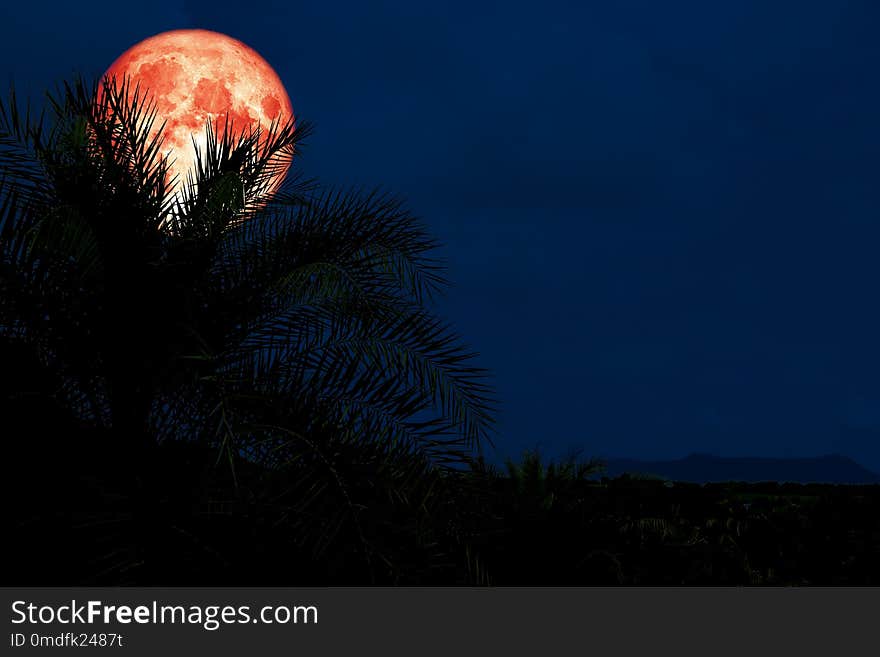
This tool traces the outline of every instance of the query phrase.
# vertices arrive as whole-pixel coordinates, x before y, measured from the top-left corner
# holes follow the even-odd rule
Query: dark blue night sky
[[[880,112],[880,5],[874,0],[730,0],[483,2],[156,2],[7,2],[0,10],[0,43],[5,75],[33,95],[76,71],[95,78],[128,46],[165,29],[197,27],[224,32],[253,46],[274,66],[288,89],[297,115],[317,125],[299,164],[304,173],[329,183],[384,188],[404,196],[442,242],[454,285],[441,310],[479,351],[494,374],[502,408],[498,457],[537,446],[550,456],[581,447],[586,455],[667,458],[698,451],[727,455],[795,456],[842,452],[880,470]]]

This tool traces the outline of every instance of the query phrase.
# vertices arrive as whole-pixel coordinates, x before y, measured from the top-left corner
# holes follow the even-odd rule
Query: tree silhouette
[[[467,549],[456,539],[454,512],[444,501],[444,489],[489,438],[493,422],[493,400],[485,375],[457,334],[430,310],[429,302],[446,284],[441,264],[431,255],[437,243],[397,199],[376,193],[325,190],[296,176],[272,190],[273,174],[292,163],[308,127],[291,123],[242,132],[206,125],[207,145],[187,181],[170,180],[160,135],[149,136],[158,118],[147,92],[125,80],[105,80],[90,86],[78,79],[49,95],[47,108],[38,117],[20,108],[14,93],[0,108],[0,344],[12,357],[4,381],[4,408],[31,427],[6,445],[16,463],[14,484],[52,492],[23,507],[17,518],[34,536],[28,547],[45,560],[50,507],[65,507],[78,548],[77,582],[257,581],[263,574],[279,583],[317,582],[333,576],[344,581],[427,581],[443,568],[455,570]],[[19,392],[34,389],[23,405]]]

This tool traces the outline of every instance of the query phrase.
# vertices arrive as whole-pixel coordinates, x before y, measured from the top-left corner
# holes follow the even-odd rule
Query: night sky
[[[193,27],[215,30],[245,41],[268,60],[289,90],[296,115],[317,125],[298,162],[301,170],[328,183],[383,188],[404,197],[440,240],[454,286],[440,307],[493,372],[502,408],[495,458],[536,446],[552,457],[579,448],[584,455],[674,458],[696,451],[723,455],[800,456],[842,452],[880,471],[880,214],[880,38],[880,5],[875,1],[811,0],[619,0],[615,2],[280,2],[5,2],[0,10],[0,46],[5,76],[32,96],[75,72],[96,78],[127,47],[162,30]]]

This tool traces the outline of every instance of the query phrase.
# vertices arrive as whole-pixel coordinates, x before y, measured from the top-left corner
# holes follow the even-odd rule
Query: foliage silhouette
[[[459,503],[472,511],[462,518],[468,542],[481,554],[493,584],[504,585],[876,585],[880,579],[880,485],[779,484],[774,482],[755,484],[736,482],[703,485],[626,476],[594,478],[596,461],[582,463],[583,476],[577,477],[576,458],[548,464],[537,452],[526,452],[518,462],[508,462],[506,473],[478,463],[467,476],[473,486],[468,499]]]
[[[587,481],[603,471],[604,465],[599,459],[578,460],[576,453],[558,462],[552,461],[545,465],[539,452],[526,450],[518,463],[509,458],[506,462],[508,480],[511,487],[511,499],[518,500],[518,505],[522,510],[531,512],[540,509],[549,510],[555,505],[572,501],[572,491],[581,483]]]
[[[38,117],[20,107],[14,93],[0,108],[0,336],[3,351],[20,355],[6,367],[4,409],[30,429],[7,441],[17,474],[6,482],[13,490],[40,489],[17,509],[25,574],[50,573],[61,557],[47,543],[60,536],[71,543],[76,575],[56,566],[64,581],[128,583],[251,582],[294,583],[431,581],[434,577],[474,579],[481,568],[461,537],[446,491],[491,436],[495,405],[485,374],[456,333],[429,310],[429,301],[446,286],[443,268],[432,254],[437,244],[399,201],[384,194],[323,189],[295,175],[273,190],[272,177],[294,161],[309,126],[291,123],[238,133],[206,124],[207,145],[186,181],[171,180],[160,134],[149,134],[158,117],[147,90],[115,78],[91,85],[79,80],[61,85]],[[29,386],[36,391],[23,406],[17,396]],[[66,520],[51,528],[55,510],[63,508]]]

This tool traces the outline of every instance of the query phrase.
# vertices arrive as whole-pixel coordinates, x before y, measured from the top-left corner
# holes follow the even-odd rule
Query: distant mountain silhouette
[[[607,459],[606,477],[616,477],[625,473],[632,475],[651,475],[674,481],[703,483],[733,481],[752,482],[775,481],[781,482],[851,484],[880,483],[880,475],[868,470],[846,456],[836,454],[806,458],[723,457],[703,454],[692,454],[682,459],[663,461],[651,461],[631,459]]]

